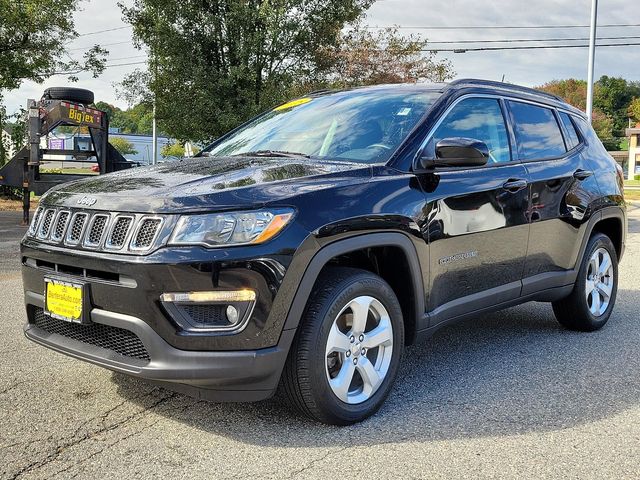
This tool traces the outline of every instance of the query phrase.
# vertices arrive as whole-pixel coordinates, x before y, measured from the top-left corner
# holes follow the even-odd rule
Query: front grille
[[[46,243],[61,244],[70,248],[110,251],[116,253],[139,254],[149,252],[165,243],[169,235],[169,230],[173,225],[176,218],[166,215],[159,215],[131,214],[114,212],[92,211],[69,209],[59,209],[51,207],[41,206],[36,212],[32,223],[27,233],[27,237],[36,238]]]
[[[99,246],[107,223],[108,217],[105,215],[95,215],[89,228],[89,232],[85,239],[85,245],[90,246]]]
[[[69,231],[67,238],[67,243],[74,244],[78,244],[81,238],[88,215],[85,213],[76,213],[73,218],[72,225]]]
[[[51,239],[55,241],[62,241],[67,225],[70,216],[70,212],[66,211],[61,211],[58,215],[56,221],[54,229],[52,234]]]
[[[159,229],[162,220],[159,218],[147,218],[142,221],[132,244],[132,248],[139,249],[146,249],[152,244]]]
[[[134,218],[126,216],[122,216],[117,218],[112,228],[111,232],[107,241],[107,248],[121,248],[124,244],[130,227]]]
[[[55,216],[55,209],[47,209],[45,213],[38,231],[38,238],[44,239],[48,238],[51,230],[51,226],[53,219],[54,214]]]
[[[29,235],[33,235],[36,233],[38,225],[39,222],[43,211],[43,207],[38,207],[35,213],[31,224],[29,228],[28,233]]]
[[[45,314],[42,308],[33,308],[33,324],[39,328],[49,333],[56,334],[81,342],[112,351],[127,357],[150,361],[150,356],[142,342],[134,333],[124,329],[96,323],[86,324],[77,324],[55,319]]]

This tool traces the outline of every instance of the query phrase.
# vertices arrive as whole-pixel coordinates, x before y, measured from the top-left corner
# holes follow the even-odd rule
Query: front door
[[[515,299],[520,295],[522,274],[526,255],[529,226],[526,214],[528,202],[527,173],[525,167],[511,156],[510,135],[506,125],[503,102],[497,98],[481,97],[466,97],[452,107],[437,126],[425,148],[425,153],[432,154],[438,141],[453,137],[473,138],[485,142],[490,149],[490,158],[486,166],[471,168],[441,168],[422,176],[427,198],[428,239],[430,247],[430,292],[428,302],[431,325],[467,313]]]

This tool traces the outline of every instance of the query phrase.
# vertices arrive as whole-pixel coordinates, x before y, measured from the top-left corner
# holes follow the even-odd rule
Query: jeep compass
[[[443,326],[472,316],[530,301],[552,302],[555,317],[566,328],[588,332],[601,328],[611,316],[617,293],[618,263],[625,248],[626,222],[622,172],[603,147],[583,113],[554,96],[518,86],[479,80],[461,80],[446,84],[389,85],[314,93],[278,106],[219,138],[194,158],[70,182],[54,188],[43,197],[22,243],[22,271],[28,320],[24,329],[28,339],[61,353],[202,398],[218,401],[254,401],[269,398],[279,389],[297,410],[323,423],[343,425],[361,421],[378,410],[395,382],[404,346],[426,338]]]

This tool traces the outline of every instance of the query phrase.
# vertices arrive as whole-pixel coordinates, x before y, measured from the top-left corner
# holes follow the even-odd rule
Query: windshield
[[[282,105],[260,116],[226,138],[204,150],[203,155],[214,156],[230,156],[257,152],[263,154],[277,153],[298,154],[324,159],[331,159],[370,163],[386,162],[441,93],[434,91],[407,91],[400,87],[394,90],[360,90],[340,92],[318,96],[300,98]]]

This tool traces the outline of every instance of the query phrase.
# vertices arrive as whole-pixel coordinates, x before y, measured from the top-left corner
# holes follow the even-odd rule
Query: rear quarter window
[[[552,110],[548,108],[510,100],[509,104],[512,114],[517,143],[520,156],[523,160],[533,160],[559,157],[567,153],[560,127]]]
[[[563,112],[560,112],[559,115],[565,129],[567,135],[566,140],[568,149],[570,150],[574,148],[580,144],[580,138],[577,132],[574,124],[569,115]]]

